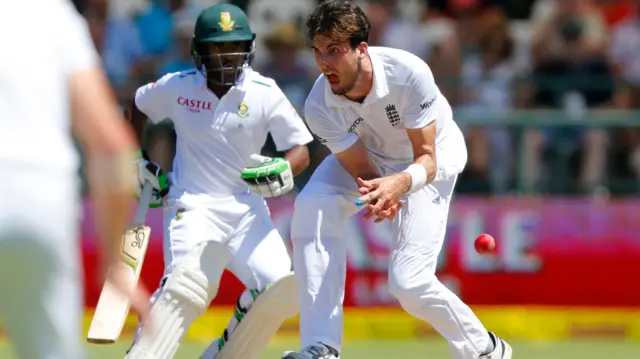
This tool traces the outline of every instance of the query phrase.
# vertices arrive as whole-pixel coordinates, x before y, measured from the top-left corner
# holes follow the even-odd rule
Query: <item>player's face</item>
[[[351,47],[349,43],[345,42],[337,42],[328,36],[320,35],[316,35],[313,40],[312,48],[317,66],[323,73],[327,79],[333,93],[337,95],[346,95],[356,84],[361,72],[361,60],[360,53]]]
[[[206,43],[202,44],[203,48],[202,50],[205,55],[202,60],[205,66],[209,70],[207,74],[215,76],[216,69],[219,69],[217,76],[228,78],[235,76],[237,69],[242,67],[244,61],[248,50],[248,44],[245,42],[227,42],[223,43]]]

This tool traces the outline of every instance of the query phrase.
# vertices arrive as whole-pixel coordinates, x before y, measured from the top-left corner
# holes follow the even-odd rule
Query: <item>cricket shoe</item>
[[[319,343],[315,345],[310,345],[304,348],[299,352],[294,352],[290,351],[284,353],[281,359],[339,359],[339,355],[338,351],[331,347],[323,344]]]
[[[489,333],[490,338],[494,344],[494,348],[492,352],[488,354],[480,356],[480,359],[512,359],[512,353],[513,353],[512,349],[508,343],[495,335],[494,333],[490,332]]]

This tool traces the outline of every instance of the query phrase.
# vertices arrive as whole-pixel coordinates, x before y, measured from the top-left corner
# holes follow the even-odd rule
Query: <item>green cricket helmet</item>
[[[249,67],[254,55],[256,34],[251,30],[247,15],[237,6],[226,3],[219,3],[202,10],[196,21],[191,47],[191,51],[197,68],[204,74],[208,81],[221,85],[231,86],[235,84],[239,76],[245,68]],[[225,51],[222,46],[214,53],[207,50],[208,43],[222,44],[237,43],[245,44],[244,51]]]

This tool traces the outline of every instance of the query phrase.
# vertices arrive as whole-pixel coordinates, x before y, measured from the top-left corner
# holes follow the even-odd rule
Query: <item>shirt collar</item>
[[[373,103],[387,95],[388,95],[389,91],[384,65],[381,59],[374,53],[368,52],[372,63],[373,73],[373,79],[372,88],[365,98],[362,104],[350,100],[343,96],[333,94],[326,78],[324,79],[325,83],[325,101],[327,105],[335,107],[357,107],[366,106]]]

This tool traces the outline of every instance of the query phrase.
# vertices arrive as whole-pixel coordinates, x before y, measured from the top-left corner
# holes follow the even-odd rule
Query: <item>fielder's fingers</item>
[[[357,185],[360,187],[368,188],[372,187],[366,181],[359,177],[356,180]]]
[[[378,213],[378,217],[375,221],[375,223],[379,223],[385,220],[385,219],[389,220],[393,220],[396,216],[397,212],[395,205],[392,205],[391,207],[384,209]]]
[[[375,189],[375,190],[368,193],[362,196],[356,201],[356,206],[360,206],[368,204],[372,204],[381,197],[383,192],[378,189]]]
[[[385,209],[378,214],[378,218],[374,222],[379,223],[386,219],[389,220],[394,220],[397,214],[402,207],[403,207],[404,201],[400,200],[396,201],[396,202],[389,204],[389,207]]]
[[[369,204],[369,210],[375,215],[380,217],[379,213],[390,206],[389,205],[390,200],[385,198],[384,197],[384,196],[379,197],[376,202],[372,203]]]

